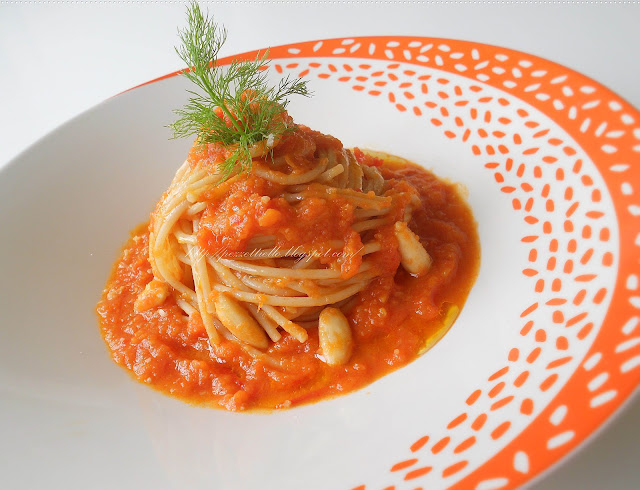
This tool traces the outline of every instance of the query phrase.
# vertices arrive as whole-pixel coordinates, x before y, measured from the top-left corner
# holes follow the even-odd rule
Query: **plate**
[[[519,486],[540,474],[585,440],[633,393],[640,380],[640,197],[640,113],[600,84],[557,64],[516,51],[469,42],[411,37],[370,37],[315,41],[271,48],[272,75],[306,76],[316,97],[293,101],[289,110],[297,121],[339,137],[346,145],[378,149],[410,159],[466,187],[478,224],[482,249],[481,272],[463,311],[450,332],[423,357],[355,393],[295,409],[265,414],[238,414],[189,406],[134,382],[109,359],[93,311],[111,266],[132,227],[144,221],[185,156],[190,142],[169,140],[172,109],[184,103],[186,82],[171,74],[119,95],[77,117],[35,144],[0,172],[0,227],[3,231],[0,289],[5,327],[0,334],[1,425],[6,443],[2,447],[3,473],[11,486],[59,485],[96,488],[96,475],[106,487],[204,488],[359,489],[474,488],[486,490]]]

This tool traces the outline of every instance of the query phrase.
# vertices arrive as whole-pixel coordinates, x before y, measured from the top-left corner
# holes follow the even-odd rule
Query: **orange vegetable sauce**
[[[408,182],[418,190],[421,204],[414,212],[409,224],[433,259],[429,273],[419,278],[412,277],[402,269],[392,227],[386,226],[376,236],[383,249],[373,255],[377,267],[386,272],[362,291],[347,316],[354,336],[354,351],[345,366],[329,366],[320,360],[317,328],[309,329],[309,341],[300,343],[284,331],[280,341],[271,344],[267,352],[281,362],[276,366],[250,356],[237,344],[227,341],[211,346],[198,314],[187,319],[171,295],[160,307],[139,313],[134,312],[134,301],[153,276],[148,260],[148,231],[146,225],[137,228],[116,262],[97,310],[103,336],[113,359],[141,382],[189,402],[234,410],[285,408],[326,398],[358,389],[413,360],[443,334],[443,319],[449,304],[462,307],[477,275],[480,251],[473,215],[453,184],[445,183],[417,165],[387,159],[383,162],[357,151],[357,159],[365,164],[378,165],[385,178],[400,189]],[[251,177],[239,181],[227,200],[215,200],[203,214],[199,244],[211,254],[220,249],[241,250],[256,230],[271,229],[282,245],[309,240],[316,246],[333,239],[342,239],[355,251],[359,249],[359,238],[352,235],[353,209],[339,199],[328,204],[306,199],[304,206],[295,207],[277,198],[266,207],[262,196],[275,196],[280,190],[275,186],[268,188],[262,180]],[[343,265],[343,274],[346,278],[357,269],[358,264]]]

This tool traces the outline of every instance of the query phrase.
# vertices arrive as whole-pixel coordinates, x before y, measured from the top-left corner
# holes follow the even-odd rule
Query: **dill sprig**
[[[227,38],[226,28],[217,25],[207,11],[204,15],[195,1],[187,8],[188,24],[186,28],[178,31],[182,45],[175,50],[188,67],[181,73],[201,89],[201,93],[189,90],[191,96],[188,103],[181,109],[174,111],[180,118],[169,126],[174,132],[174,138],[196,135],[198,144],[219,143],[233,150],[231,156],[219,166],[223,181],[231,175],[251,170],[252,161],[250,150],[251,146],[262,140],[273,141],[292,128],[283,117],[291,95],[311,96],[305,81],[288,77],[281,79],[277,85],[270,85],[267,79],[268,52],[260,53],[251,61],[233,61],[226,69],[217,67],[218,54]]]

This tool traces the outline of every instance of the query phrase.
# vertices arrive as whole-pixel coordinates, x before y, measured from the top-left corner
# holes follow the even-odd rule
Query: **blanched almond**
[[[394,224],[394,230],[399,246],[399,251],[401,255],[401,262],[404,268],[410,273],[418,277],[424,274],[429,270],[432,261],[430,256],[420,242],[418,237],[411,231],[405,222],[399,221]]]
[[[216,315],[220,322],[239,340],[259,349],[266,349],[269,343],[268,338],[265,332],[262,328],[244,307],[231,297],[224,293],[217,293],[215,299]]]
[[[165,300],[169,293],[169,287],[165,282],[155,279],[154,279],[148,283],[145,288],[138,296],[134,304],[134,310],[139,313],[161,305]]]
[[[353,344],[351,329],[347,319],[339,309],[331,307],[327,307],[320,313],[318,326],[320,347],[327,364],[332,365],[340,365],[347,362],[352,352]]]

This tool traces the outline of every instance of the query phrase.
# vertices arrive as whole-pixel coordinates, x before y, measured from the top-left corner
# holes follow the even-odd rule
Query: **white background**
[[[275,45],[322,38],[364,35],[414,35],[468,40],[508,47],[544,57],[579,71],[609,87],[635,106],[640,108],[640,4],[633,2],[408,2],[257,2],[206,2],[219,20],[225,24],[230,34],[222,55]],[[180,61],[173,51],[177,25],[183,25],[184,9],[182,2],[4,2],[0,0],[0,167],[36,140],[66,120],[111,96],[138,84],[180,68]],[[589,445],[553,473],[533,485],[534,489],[640,489],[640,473],[637,456],[640,452],[640,400],[636,400]]]

